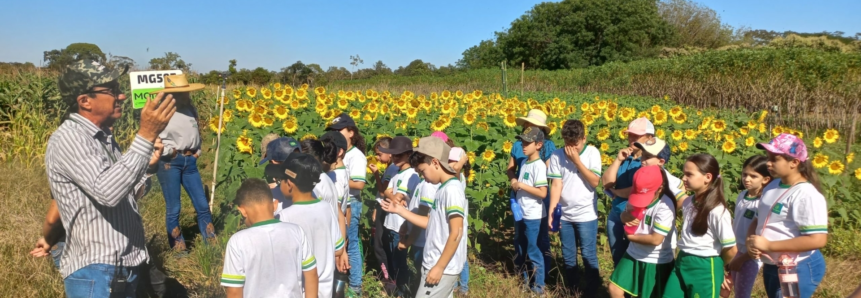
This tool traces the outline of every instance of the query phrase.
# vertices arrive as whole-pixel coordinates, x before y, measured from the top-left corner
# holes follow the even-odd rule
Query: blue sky
[[[392,69],[418,59],[438,65],[455,64],[465,49],[503,29],[541,0],[391,1],[322,0],[318,1],[186,1],[167,2],[81,0],[77,1],[42,0],[19,0],[5,3],[0,13],[0,62],[32,62],[39,66],[43,51],[62,48],[73,42],[87,42],[99,45],[105,53],[130,57],[144,67],[151,58],[160,57],[167,51],[177,52],[198,71],[225,70],[229,59],[237,59],[239,68],[264,67],[268,69],[279,69],[298,61],[320,64],[324,69],[330,66],[349,66],[349,56],[359,54],[364,60],[362,67],[369,67],[379,59]],[[789,30],[804,32],[843,31],[850,35],[861,31],[861,19],[854,15],[861,10],[861,1],[737,0],[701,0],[699,2],[717,11],[728,25],[780,31]]]

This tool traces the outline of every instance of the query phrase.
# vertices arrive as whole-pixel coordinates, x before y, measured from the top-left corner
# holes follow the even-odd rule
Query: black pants
[[[374,227],[373,244],[374,252],[379,264],[388,264],[387,256],[385,250],[385,243],[383,242],[383,238],[386,232],[386,228],[384,226],[384,222],[387,212],[381,209],[379,203],[375,204],[376,215],[376,219],[374,223]],[[389,273],[392,273],[393,268],[386,268]],[[389,278],[393,278],[390,275]]]

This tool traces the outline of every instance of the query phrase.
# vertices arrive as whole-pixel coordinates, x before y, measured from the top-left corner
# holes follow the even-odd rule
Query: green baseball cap
[[[74,62],[66,68],[60,76],[58,84],[62,98],[68,101],[73,101],[77,96],[85,93],[90,90],[95,86],[111,82],[116,80],[121,76],[126,74],[128,70],[128,65],[125,65],[121,71],[109,68],[96,61],[87,59]]]

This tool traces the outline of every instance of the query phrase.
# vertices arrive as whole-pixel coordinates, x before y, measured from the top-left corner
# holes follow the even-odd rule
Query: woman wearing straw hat
[[[165,88],[152,93],[162,92],[172,94],[176,101],[176,112],[163,132],[159,135],[164,145],[164,149],[158,167],[157,176],[162,189],[166,205],[166,224],[169,243],[171,247],[178,251],[186,250],[186,244],[179,225],[179,217],[181,205],[181,186],[184,187],[196,211],[198,226],[205,240],[215,236],[215,234],[208,203],[197,164],[200,153],[201,139],[198,124],[199,117],[195,108],[192,104],[190,92],[204,89],[204,84],[189,84],[184,74],[165,76]]]
[[[539,152],[540,159],[546,163],[557,148],[554,143],[550,140],[549,135],[550,130],[546,123],[547,115],[542,111],[537,109],[533,109],[528,112],[526,117],[521,117],[516,119],[517,125],[521,126],[524,131],[528,128],[532,127],[536,127],[541,129],[547,137],[543,140],[543,145]],[[508,177],[512,183],[516,182],[520,174],[520,165],[526,161],[527,157],[523,151],[523,145],[521,140],[517,140],[512,147],[507,173]],[[551,259],[549,250],[550,246],[549,236],[546,229],[541,229],[538,236],[538,247],[544,255],[544,275],[547,276],[551,267],[550,262]],[[543,217],[540,227],[547,227],[547,217]],[[525,260],[515,259],[515,267],[523,264]],[[546,209],[549,204],[549,190],[548,194],[544,201],[544,205]],[[514,202],[516,192],[512,191],[510,196]],[[527,287],[529,287],[529,279],[527,273],[526,278]],[[547,212],[548,216],[551,213]]]

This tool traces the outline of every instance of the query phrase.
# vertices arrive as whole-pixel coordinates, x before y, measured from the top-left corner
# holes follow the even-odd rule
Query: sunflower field
[[[220,148],[218,182],[224,205],[231,200],[243,178],[263,176],[263,166],[259,166],[261,138],[269,132],[302,140],[319,136],[334,117],[343,112],[355,119],[370,149],[375,140],[383,136],[407,135],[415,141],[438,130],[443,131],[468,153],[473,174],[468,177],[467,196],[471,204],[469,222],[472,233],[488,236],[498,235],[509,220],[508,181],[505,172],[513,143],[518,132],[514,119],[525,115],[529,109],[542,109],[547,115],[551,132],[549,137],[558,147],[562,145],[560,130],[566,119],[579,119],[587,126],[587,142],[600,149],[605,167],[611,163],[619,150],[627,146],[625,130],[630,120],[645,116],[655,124],[657,136],[667,141],[674,155],[666,166],[674,175],[681,176],[681,168],[686,156],[700,152],[708,153],[720,159],[729,201],[733,201],[739,192],[742,162],[749,156],[763,153],[754,146],[784,132],[799,135],[807,143],[813,163],[819,172],[831,215],[832,225],[850,228],[861,226],[861,193],[849,190],[861,187],[861,162],[856,162],[854,153],[845,154],[845,142],[838,130],[829,129],[811,136],[790,127],[770,125],[768,112],[749,113],[727,110],[701,110],[678,105],[666,97],[660,99],[626,96],[621,97],[570,93],[529,93],[526,98],[505,98],[497,93],[487,93],[480,91],[442,90],[428,94],[416,94],[410,91],[397,93],[379,90],[328,90],[323,87],[310,88],[306,85],[295,87],[275,83],[262,88],[242,87],[231,90],[221,99],[224,103],[222,141]],[[231,232],[239,227],[239,215],[231,213],[225,220],[225,230]],[[215,135],[220,120],[217,111],[209,121],[210,132]],[[599,201],[599,214],[603,215],[609,199],[601,197]],[[368,185],[364,198],[371,202],[373,185]],[[385,168],[367,150],[369,162]],[[473,248],[481,252],[481,245],[476,243]]]

